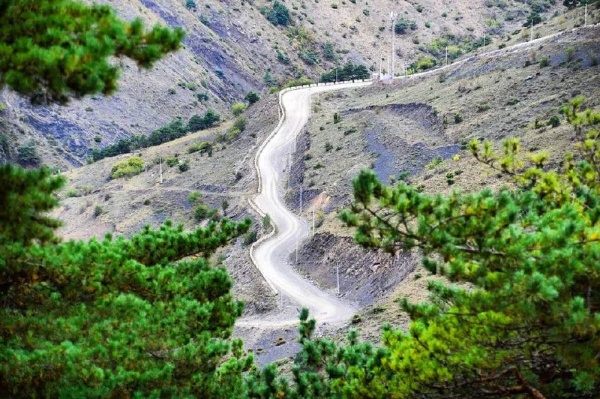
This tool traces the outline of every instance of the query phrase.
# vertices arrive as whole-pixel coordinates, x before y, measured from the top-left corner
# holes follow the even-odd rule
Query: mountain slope
[[[132,0],[106,1],[125,18],[141,17],[150,24],[156,23],[185,27],[187,34],[184,49],[162,61],[153,70],[141,72],[132,64],[123,61],[123,76],[118,94],[110,98],[89,98],[74,102],[67,107],[32,109],[26,100],[7,92],[0,94],[5,109],[0,112],[0,135],[6,136],[10,145],[9,154],[0,149],[0,159],[15,159],[17,146],[33,144],[40,154],[42,162],[65,169],[86,163],[91,148],[102,147],[134,134],[146,134],[180,116],[185,120],[210,108],[227,117],[230,104],[241,99],[248,90],[265,91],[270,84],[282,84],[296,77],[307,75],[317,79],[320,73],[348,60],[364,63],[378,72],[380,58],[383,54],[382,69],[389,70],[391,35],[389,11],[393,10],[415,28],[396,35],[397,71],[402,71],[402,65],[410,65],[426,54],[441,59],[440,42],[451,44],[451,57],[469,49],[485,34],[496,42],[522,24],[532,6],[518,1],[444,1],[396,2],[391,0],[326,2],[283,1],[291,14],[290,26],[273,26],[265,16],[274,3],[266,1],[243,2],[207,0],[188,10],[183,0]],[[545,17],[565,9],[544,0],[538,6]],[[579,17],[565,20],[564,28],[579,23]]]

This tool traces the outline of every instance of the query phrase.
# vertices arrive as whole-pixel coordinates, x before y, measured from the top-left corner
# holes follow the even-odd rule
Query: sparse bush
[[[213,111],[208,109],[203,116],[197,115],[192,116],[189,120],[187,130],[192,131],[204,130],[214,126],[214,125],[220,121],[220,116]]]
[[[93,213],[93,217],[96,218],[100,216],[104,213],[103,207],[99,205],[97,205],[94,209]]]
[[[336,111],[333,116],[333,120],[334,124],[336,124],[340,122],[341,122],[341,118],[339,114]]]
[[[294,79],[285,84],[285,88],[300,86],[309,85],[313,83],[313,82],[310,78],[306,77],[299,77],[301,78]]]
[[[244,117],[238,117],[234,122],[232,126],[232,129],[237,129],[241,132],[242,132],[246,129],[247,123],[247,119]]]
[[[278,61],[284,64],[288,64],[290,61],[290,60],[289,56],[285,53],[283,53],[278,50],[277,51],[277,57]],[[271,76],[271,84],[273,84],[275,83]],[[265,79],[267,77],[266,73],[265,75]]]
[[[40,165],[41,159],[38,153],[35,145],[32,141],[27,144],[17,148],[17,161],[21,166],[26,167],[36,167]]]
[[[111,170],[111,178],[115,179],[123,177],[130,177],[139,174],[143,171],[144,167],[143,161],[140,157],[134,156],[122,161],[118,162],[114,164]]]
[[[329,142],[326,142],[325,145],[325,152],[328,152],[332,150],[333,149],[333,145]]]
[[[252,105],[260,100],[260,96],[255,92],[254,91],[250,91],[246,94],[245,99],[249,104],[250,105]]]
[[[184,172],[190,169],[189,162],[189,160],[185,160],[185,161],[179,164],[178,168],[180,172]]]
[[[477,107],[477,112],[484,112],[489,110],[490,108],[489,104],[478,104]]]
[[[194,10],[196,9],[196,4],[195,0],[186,0],[186,1],[185,5],[187,9]]]
[[[209,217],[208,216],[210,211],[209,207],[205,204],[203,203],[199,203],[194,209],[194,217],[196,221],[200,222],[204,220]]]
[[[561,123],[559,118],[556,114],[549,119],[548,124],[554,128],[555,128],[561,125],[559,124]]]
[[[274,25],[280,25],[285,26],[290,23],[290,18],[289,11],[286,6],[278,1],[275,1],[272,6],[271,10],[268,11],[267,16],[267,20]]]
[[[437,62],[437,60],[431,56],[420,56],[415,63],[411,65],[411,68],[416,70],[417,71],[424,71],[428,69],[430,69],[436,66]]]
[[[199,192],[195,191],[193,192],[191,192],[188,196],[188,202],[192,205],[194,205],[201,202],[201,196]]]
[[[79,197],[80,195],[80,193],[74,188],[69,188],[66,193],[66,196],[70,198],[75,197]]]
[[[242,114],[245,110],[246,109],[246,105],[245,104],[241,102],[236,102],[238,103],[234,103],[231,107],[232,114],[237,117],[238,116]]]
[[[4,134],[0,135],[0,150],[2,150],[4,152],[5,156],[10,157],[11,151],[11,147],[9,143],[8,137]]]
[[[464,120],[463,116],[459,113],[457,113],[456,115],[455,113],[454,120],[456,124],[460,123]]]
[[[443,161],[441,157],[435,157],[426,165],[426,169],[433,169],[440,165],[442,162]]]
[[[549,66],[549,58],[546,56],[545,56],[541,58],[539,63],[540,67],[544,68]]]
[[[323,55],[324,59],[329,61],[333,61],[337,58],[336,57],[334,46],[332,42],[326,42],[323,46]]]
[[[170,156],[172,157],[168,157],[165,159],[165,163],[170,167],[176,166],[179,162],[178,158],[176,157]]]
[[[255,242],[257,239],[257,232],[256,230],[252,230],[250,231],[244,235],[243,244],[244,246],[248,246]]]
[[[536,118],[534,122],[534,127],[535,129],[539,129],[545,126],[545,123]]]
[[[197,93],[196,96],[197,100],[201,102],[207,101],[209,98],[207,91],[202,93]]]
[[[242,132],[237,128],[231,128],[227,133],[225,136],[225,141],[230,142],[236,139],[240,136]]]
[[[394,32],[397,34],[405,34],[406,32],[409,27],[409,23],[406,19],[402,18],[395,23],[394,28]]]
[[[228,200],[227,199],[223,199],[221,203],[221,205],[222,211],[224,216],[226,216],[226,213],[229,206],[230,205]]]
[[[271,219],[269,215],[270,214],[265,214],[265,215],[262,219],[262,224],[263,230],[267,231],[271,229],[272,227]]]
[[[567,62],[571,62],[574,58],[574,51],[575,51],[574,47],[570,46],[566,49],[566,56]]]
[[[200,156],[206,153],[209,157],[212,156],[213,147],[211,143],[207,142],[199,142],[190,146],[187,150],[187,152],[191,154],[191,153],[200,152]]]

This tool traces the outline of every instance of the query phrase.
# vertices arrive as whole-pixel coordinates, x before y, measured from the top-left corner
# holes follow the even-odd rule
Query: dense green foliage
[[[203,116],[195,115],[191,117],[188,123],[188,130],[192,132],[195,131],[204,130],[212,127],[220,121],[220,116],[213,111],[208,109]]]
[[[528,16],[526,20],[523,25],[525,27],[530,27],[539,24],[543,21],[541,15],[536,12],[531,12]]]
[[[321,82],[329,82],[352,81],[362,79],[367,79],[371,76],[368,70],[365,65],[359,64],[355,64],[351,61],[349,61],[342,67],[336,68],[332,70],[321,75]]]
[[[41,159],[36,148],[35,143],[30,142],[25,145],[21,146],[17,148],[17,161],[21,166],[28,167],[36,167],[40,165]]]
[[[268,11],[266,11],[266,16],[269,22],[270,22],[274,25],[280,25],[284,26],[288,25],[291,21],[289,11],[286,6],[282,3],[276,0]]]
[[[232,113],[234,116],[238,116],[242,114],[246,109],[246,105],[244,103],[240,102],[235,102],[237,103],[232,104],[231,109]]]
[[[0,167],[0,245],[2,249],[0,260],[0,298],[2,305],[0,319],[0,392],[3,397],[196,397],[229,398],[241,392],[242,372],[252,365],[252,359],[242,356],[240,342],[229,340],[235,318],[241,314],[242,305],[232,300],[230,293],[231,281],[224,269],[210,266],[207,259],[217,249],[248,230],[249,222],[237,224],[226,221],[190,232],[166,224],[158,230],[147,228],[129,239],[108,237],[99,241],[61,243],[53,234],[58,222],[42,214],[58,204],[54,193],[63,183],[63,178],[51,176],[48,169],[26,171],[9,165]]]
[[[30,97],[33,103],[66,103],[69,98],[98,93],[112,94],[117,86],[119,67],[109,62],[109,56],[128,57],[136,61],[140,67],[149,67],[165,54],[179,48],[184,35],[181,29],[172,30],[156,26],[148,32],[139,18],[129,23],[120,20],[109,6],[96,4],[89,6],[75,0],[1,0],[0,5],[0,88],[6,86],[17,92]]]
[[[432,68],[436,66],[438,61],[434,58],[430,56],[424,55],[426,56],[420,56],[409,68],[412,70],[419,72],[427,70]]]
[[[143,161],[140,157],[134,156],[125,160],[115,163],[111,169],[111,178],[115,179],[123,177],[129,177],[134,176],[139,174],[143,171],[144,167]]]
[[[249,91],[246,95],[244,99],[248,102],[249,106],[254,104],[260,100],[260,96],[255,92],[253,91]]]
[[[403,17],[394,24],[394,32],[397,34],[405,34],[409,27],[410,27],[411,30],[417,30],[417,25],[416,21],[409,21]]]
[[[213,126],[220,121],[220,116],[213,111],[208,109],[203,116],[197,115],[192,116],[186,126],[180,118],[176,118],[169,124],[151,132],[148,136],[142,135],[135,135],[129,138],[121,139],[116,143],[105,147],[101,149],[93,149],[91,152],[91,160],[96,161],[101,159],[131,152],[141,148],[145,148],[162,144],[184,136],[188,133],[207,129]]]
[[[383,186],[371,172],[365,172],[355,181],[355,203],[351,211],[344,213],[344,221],[358,228],[356,239],[363,245],[393,251],[420,248],[426,257],[424,264],[431,272],[444,274],[452,281],[470,283],[471,289],[432,283],[429,287],[433,295],[433,303],[420,305],[402,304],[413,320],[409,333],[386,331],[383,338],[390,351],[389,358],[382,364],[389,373],[385,380],[397,393],[426,392],[443,396],[480,397],[486,392],[501,395],[523,394],[534,397],[566,397],[570,393],[580,397],[598,394],[600,387],[600,292],[600,145],[599,136],[600,114],[579,109],[583,99],[578,99],[563,110],[581,142],[578,157],[568,154],[562,171],[546,171],[547,154],[530,155],[527,166],[519,155],[518,140],[505,141],[503,154],[494,153],[489,143],[471,142],[470,149],[476,158],[512,177],[517,187],[466,195],[456,192],[449,196],[430,197],[402,183],[393,188]]]

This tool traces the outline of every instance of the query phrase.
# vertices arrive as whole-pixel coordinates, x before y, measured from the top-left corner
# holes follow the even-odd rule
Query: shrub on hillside
[[[289,11],[285,5],[278,1],[275,1],[271,9],[266,12],[266,16],[268,21],[277,26],[278,25],[287,26],[290,22],[290,16]]]
[[[21,166],[28,167],[35,167],[40,165],[41,159],[37,151],[35,144],[31,142],[26,145],[17,148],[17,161]]]
[[[209,157],[212,156],[213,147],[211,143],[207,142],[197,142],[199,143],[195,143],[188,148],[187,152],[191,154],[191,153],[200,152],[200,155],[207,153]]]
[[[189,162],[189,160],[185,160],[184,162],[180,163],[178,167],[179,171],[183,173],[184,172],[190,169]]]
[[[246,107],[246,105],[245,104],[241,102],[236,102],[238,103],[234,103],[231,107],[232,114],[235,116],[239,116],[240,115],[245,111]]]
[[[244,117],[238,117],[234,122],[232,126],[233,129],[238,129],[243,132],[246,128],[247,124],[247,119]]]
[[[144,167],[143,160],[139,157],[134,156],[122,161],[118,162],[114,164],[111,170],[111,178],[115,179],[123,177],[127,177],[134,176],[141,173]]]
[[[246,95],[244,99],[248,102],[249,105],[252,105],[260,100],[260,96],[255,92],[253,91],[249,91]]]
[[[218,122],[220,121],[220,116],[213,111],[208,109],[203,116],[195,115],[191,117],[188,123],[188,130],[194,132],[192,131],[204,130],[214,126]]]

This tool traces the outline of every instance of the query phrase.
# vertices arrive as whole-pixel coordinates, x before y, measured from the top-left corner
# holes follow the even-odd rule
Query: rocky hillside
[[[397,13],[396,40],[396,72],[402,72],[406,66],[443,61],[446,44],[452,59],[484,43],[499,43],[520,28],[531,10],[539,12],[543,19],[562,13],[565,8],[551,1],[435,1],[429,0],[398,2],[390,0],[355,0],[326,2],[282,1],[283,7],[289,11],[289,19],[277,22],[272,16],[275,3],[268,1],[235,1],[133,0],[108,1],[125,18],[142,17],[146,22],[185,27],[187,34],[184,49],[162,61],[152,71],[140,71],[132,64],[122,60],[123,76],[119,92],[111,98],[93,97],[74,102],[67,107],[31,108],[26,100],[8,92],[0,93],[0,132],[4,144],[0,148],[0,159],[14,161],[19,158],[18,149],[36,151],[40,162],[66,169],[86,163],[91,149],[100,148],[134,134],[147,134],[180,116],[185,120],[210,108],[227,118],[231,103],[241,99],[249,89],[265,92],[269,86],[280,85],[301,75],[317,79],[320,74],[350,60],[366,64],[373,71],[389,71],[392,30],[389,11]],[[582,22],[579,14],[565,19],[559,29],[565,29]],[[543,35],[543,22],[535,32]]]

